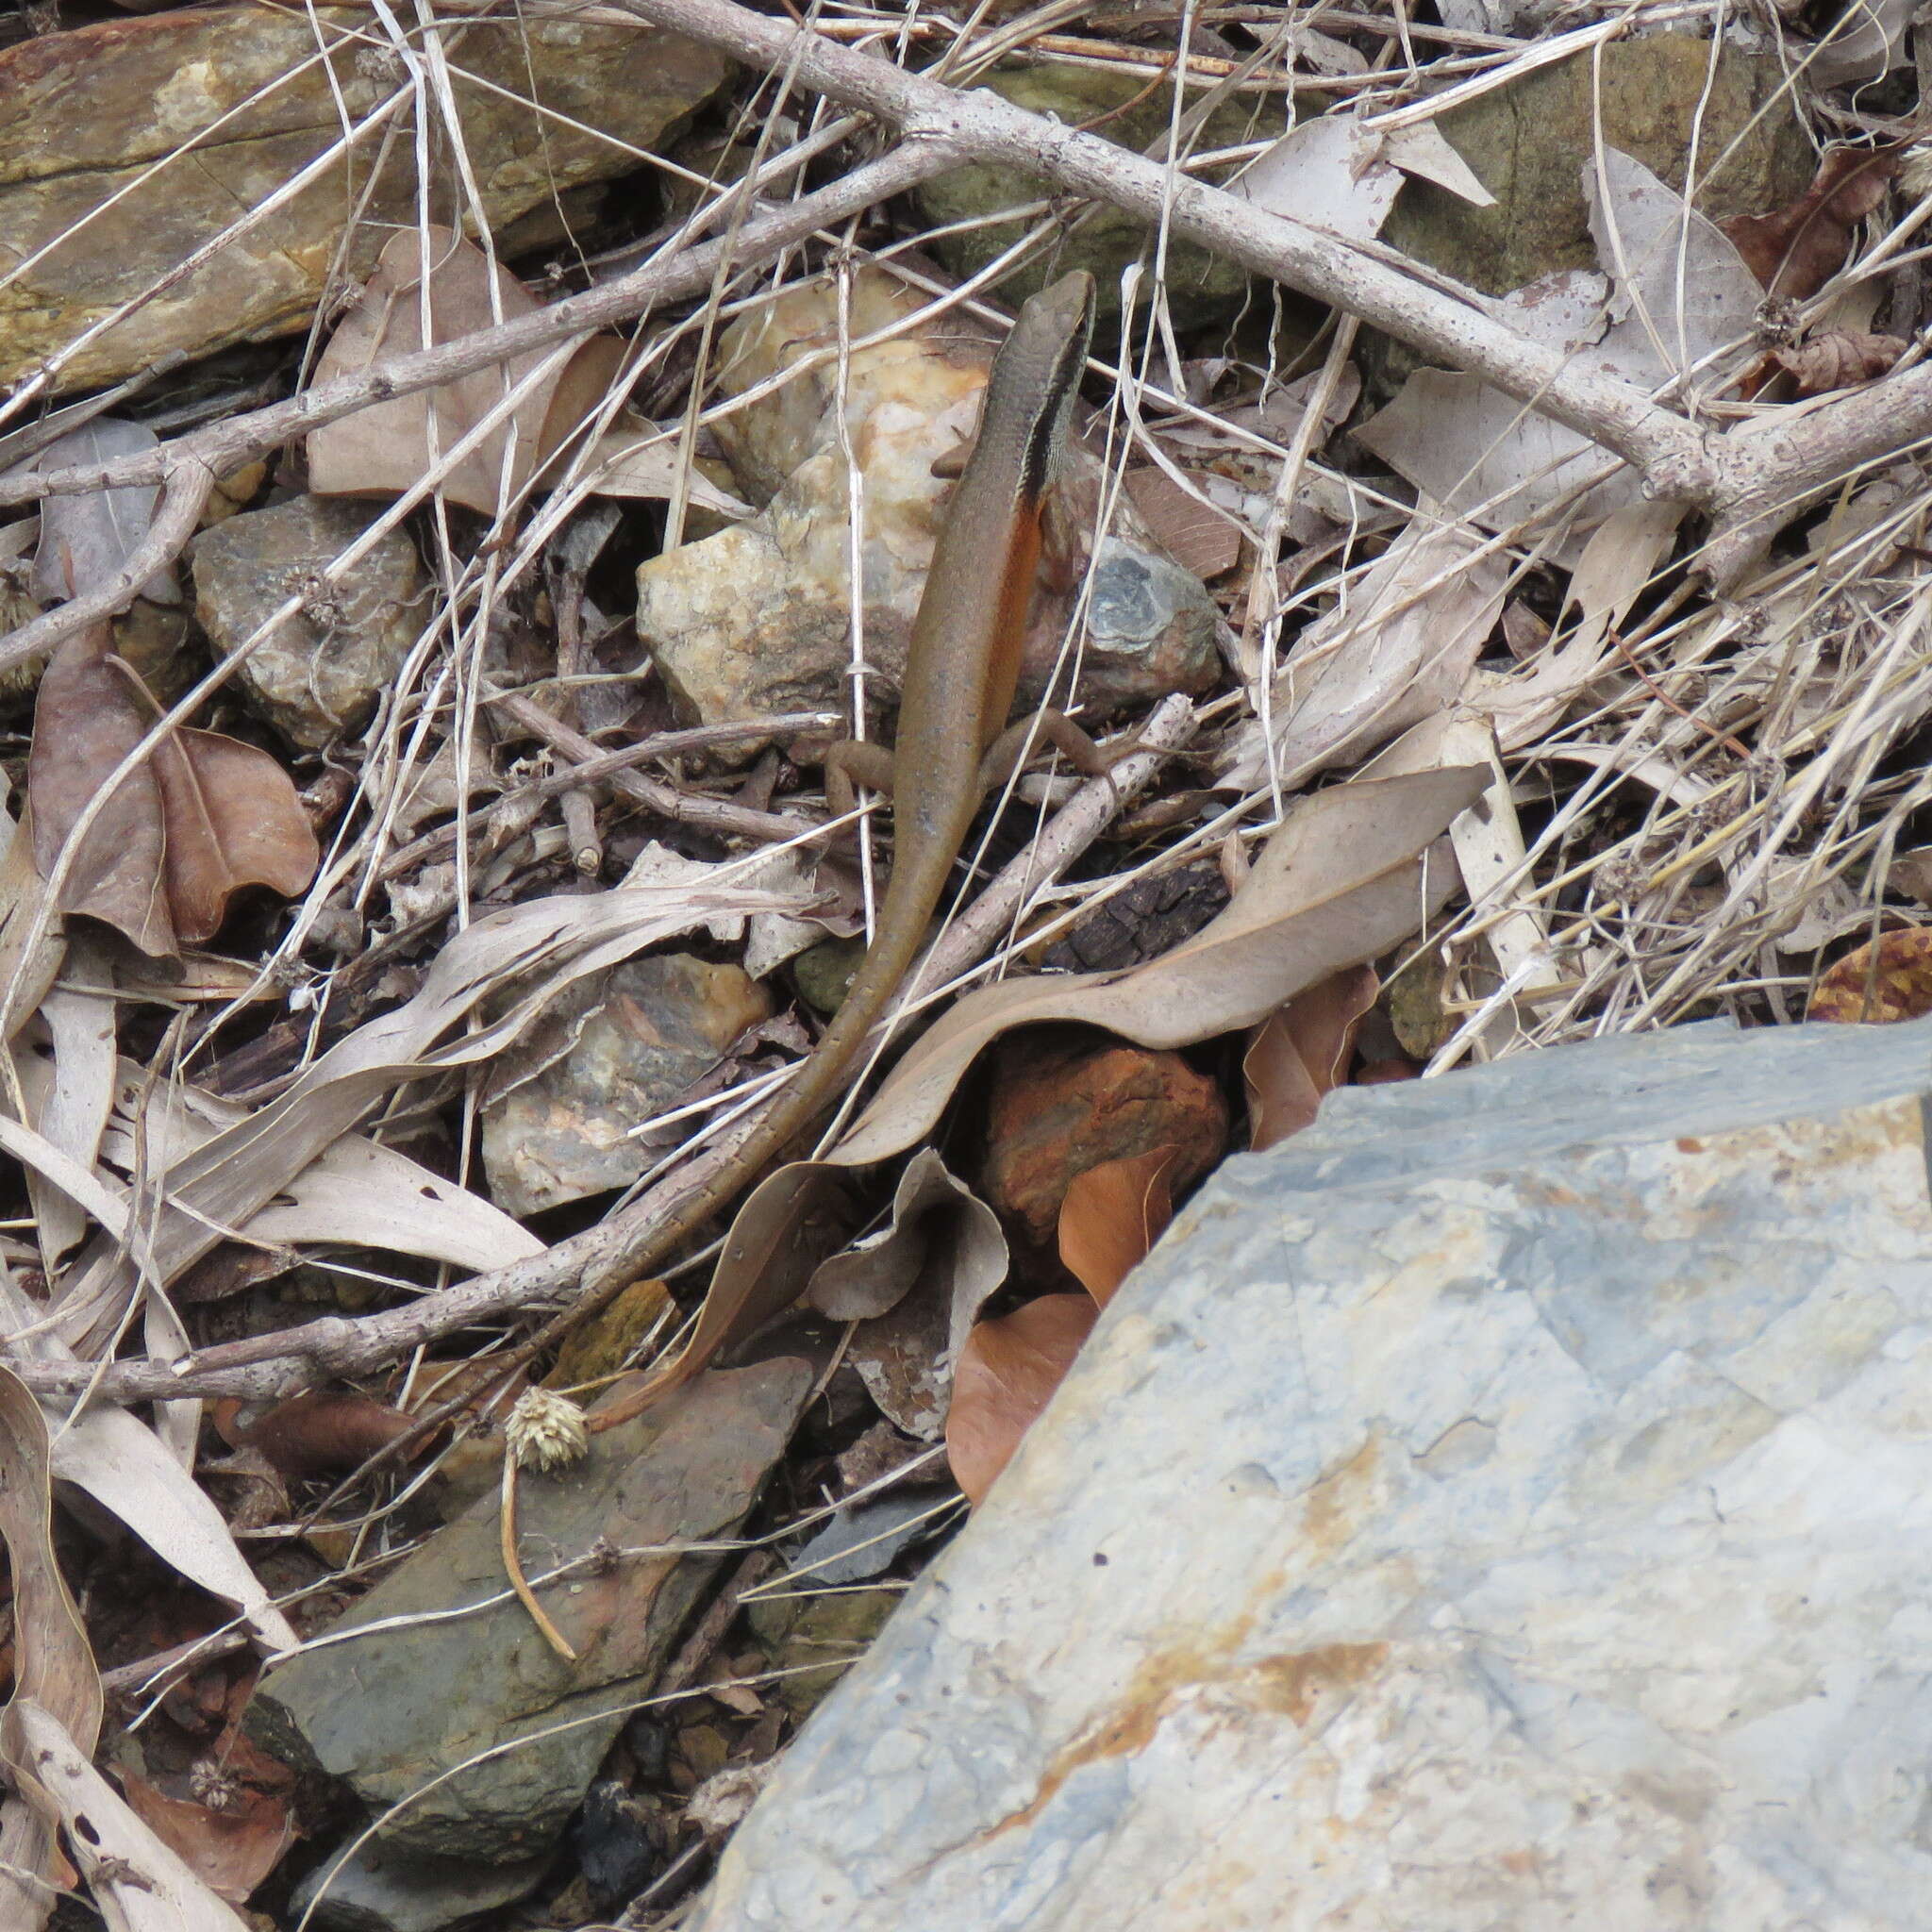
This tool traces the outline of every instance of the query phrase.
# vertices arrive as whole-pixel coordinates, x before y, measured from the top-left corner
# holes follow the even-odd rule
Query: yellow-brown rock
[[[335,269],[352,277],[367,272],[394,225],[418,216],[408,74],[365,8],[292,9],[242,4],[109,20],[21,42],[0,53],[0,381],[12,381],[51,362],[61,390],[113,381],[179,350],[195,355],[306,327]],[[732,69],[722,54],[654,28],[544,19],[451,25],[442,31],[465,151],[492,226],[574,186],[627,173],[680,119],[719,89]],[[439,158],[428,199],[433,219],[449,222],[463,210],[448,130],[438,126],[429,143]],[[338,153],[344,107],[358,130],[352,154]],[[346,220],[359,207],[361,217],[340,262]],[[202,249],[208,257],[178,280],[168,279]]]

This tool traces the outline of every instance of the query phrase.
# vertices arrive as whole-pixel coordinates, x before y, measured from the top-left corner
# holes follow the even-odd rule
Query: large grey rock
[[[1226,1167],[1111,1305],[1071,1378],[982,1510],[804,1731],[735,1841],[690,1930],[1216,1932],[1384,1926],[1451,1932],[1902,1931],[1925,1925],[1932,1894],[1932,1235],[1924,1096],[1932,1085],[1932,1022],[1890,1028],[1694,1029],[1532,1055],[1434,1082],[1343,1091],[1305,1136]]]

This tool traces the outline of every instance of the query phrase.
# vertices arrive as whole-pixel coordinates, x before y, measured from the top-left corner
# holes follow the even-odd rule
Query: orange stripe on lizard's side
[[[979,727],[982,747],[990,746],[1006,725],[1020,678],[1042,543],[1042,520],[1040,501],[1018,503],[1004,569],[998,587],[998,608],[992,650],[987,668]]]

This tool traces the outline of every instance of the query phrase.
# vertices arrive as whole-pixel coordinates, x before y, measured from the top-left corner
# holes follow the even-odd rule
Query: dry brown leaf
[[[92,1649],[52,1548],[52,1457],[45,1420],[38,1402],[11,1372],[0,1366],[0,1529],[10,1564],[14,1633],[13,1699],[31,1700],[49,1712],[86,1753],[97,1743],[105,1702]],[[15,1778],[17,1793],[0,1806],[0,1923],[11,1932],[36,1932],[50,1915],[58,1895],[51,1889],[67,1871],[49,1826],[50,1811],[31,1775],[14,1757],[9,1739],[0,1748]]]
[[[287,898],[305,891],[321,859],[316,836],[290,776],[268,753],[220,734],[183,728],[162,741],[153,757],[164,824],[166,895],[177,940],[198,941],[211,937],[220,925],[231,895],[248,886],[262,885]]]
[[[485,1060],[522,1033],[565,985],[626,958],[644,946],[730,913],[800,910],[799,901],[763,891],[683,888],[674,891],[642,889],[534,900],[480,918],[440,951],[419,992],[404,1006],[372,1020],[331,1048],[278,1098],[169,1165],[161,1180],[150,1237],[156,1268],[168,1282],[214,1246],[222,1229],[242,1225],[380,1100],[407,1081]],[[96,1348],[111,1336],[137,1279],[121,1243],[96,1236],[77,1263],[62,1305],[61,1336],[73,1347]],[[513,983],[521,994],[490,1023],[446,1041],[487,996]]]
[[[147,534],[161,495],[158,485],[134,485],[49,496],[43,500],[30,587],[42,603],[63,600],[98,588],[120,575]],[[143,455],[159,446],[155,431],[143,425],[104,415],[61,437],[40,454],[34,467],[43,472]],[[163,570],[140,588],[142,594],[161,604],[178,601],[179,590],[171,572]]]
[[[108,1932],[250,1932],[244,1922],[114,1791],[62,1724],[35,1700],[17,1697],[0,1719],[0,1738],[9,1757],[33,1763],[36,1798],[59,1824]]]
[[[553,345],[458,378],[440,388],[377,403],[313,431],[308,441],[310,487],[317,494],[399,495],[415,486],[546,359],[556,362],[441,477],[442,495],[488,516],[507,494],[512,498],[557,456],[604,394],[625,348],[616,339],[584,336],[566,361],[569,344]],[[377,360],[413,352],[530,313],[541,307],[525,287],[467,239],[446,228],[427,225],[392,235],[357,303],[339,325],[318,364],[316,382],[360,373]],[[425,249],[429,264],[425,305],[423,270]]]
[[[1822,331],[1796,347],[1773,350],[1771,359],[1793,377],[1801,394],[1811,395],[1857,386],[1888,373],[1909,347],[1904,339],[1890,335],[1840,329]]]
[[[1463,766],[1333,787],[1303,799],[1269,840],[1234,901],[1190,940],[1159,958],[1129,971],[1005,981],[964,997],[907,1053],[834,1154],[841,1165],[867,1164],[897,1152],[929,1131],[961,1075],[986,1043],[1015,1025],[1054,1019],[1095,1024],[1146,1046],[1179,1047],[1251,1025],[1294,994],[1341,968],[1377,956],[1408,936],[1457,888],[1453,866],[1430,853],[1443,828],[1480,795],[1490,776],[1487,766]]]
[[[295,1837],[286,1800],[242,1785],[223,1809],[167,1794],[146,1779],[125,1771],[120,1774],[125,1795],[134,1814],[189,1866],[198,1879],[223,1899],[239,1907],[271,1874]]]
[[[946,1426],[948,1459],[961,1490],[975,1507],[1009,1461],[1026,1429],[1046,1406],[1097,1320],[1098,1308],[1087,1294],[1058,1294],[1041,1297],[1003,1317],[978,1324],[967,1339],[955,1370],[954,1396]]]
[[[1907,151],[1904,143],[1875,148],[1837,147],[1824,152],[1810,188],[1790,204],[1768,214],[1737,216],[1719,224],[1760,283],[1771,294],[1791,301],[1805,301],[1824,286],[1845,262],[1856,225],[1879,205]]]
[[[1313,1123],[1323,1096],[1340,1084],[1345,1076],[1359,1025],[1380,993],[1380,981],[1373,968],[1363,963],[1341,971],[1291,1000],[1254,1030],[1241,1066],[1249,1102],[1251,1147],[1259,1152]]]
[[[414,1427],[408,1415],[375,1399],[349,1391],[317,1391],[288,1398],[228,1439],[235,1446],[257,1450],[283,1476],[300,1478],[355,1469]]]
[[[183,729],[161,741],[150,758],[122,778],[78,844],[59,892],[59,908],[110,924],[151,958],[175,954],[182,941],[205,940],[217,930],[233,892],[258,884],[291,896],[305,888],[320,859],[316,838],[288,774],[266,753],[215,734]],[[35,856],[42,876],[51,877],[72,833],[112,774],[146,735],[154,712],[129,669],[112,655],[109,629],[98,625],[60,644],[38,691],[28,778]]]
[[[1010,980],[974,991],[953,1008],[901,1058],[858,1122],[824,1160],[788,1163],[755,1188],[735,1219],[686,1348],[652,1376],[657,1393],[669,1392],[704,1369],[717,1353],[791,1304],[804,1286],[798,1227],[841,1169],[887,1159],[928,1135],[962,1075],[985,1047],[1012,1026],[1066,1019],[1100,1026],[1144,1046],[1178,1047],[1252,1025],[1298,991],[1343,967],[1376,957],[1408,936],[1457,889],[1455,864],[1439,835],[1481,792],[1491,774],[1482,766],[1438,769],[1380,781],[1354,781],[1305,797],[1271,838],[1232,903],[1191,938],[1158,959],[1124,971]]]
[[[1501,554],[1485,554],[1477,537],[1453,524],[1432,525],[1419,515],[1366,574],[1351,597],[1305,631],[1274,683],[1269,719],[1253,721],[1234,735],[1221,784],[1244,791],[1274,783],[1291,791],[1331,767],[1351,764],[1423,720],[1453,709],[1468,684],[1483,647],[1503,608],[1510,569]]]
[[[1813,991],[1807,1014],[1808,1020],[1851,1024],[1879,1024],[1917,1019],[1932,1011],[1932,927],[1913,927],[1889,932],[1840,958],[1821,976]]]
[[[269,1202],[237,1229],[248,1241],[282,1250],[302,1243],[347,1244],[418,1256],[482,1272],[538,1255],[545,1244],[494,1205],[382,1143],[346,1133],[284,1184]],[[132,1060],[119,1062],[117,1111],[101,1147],[107,1163],[132,1176],[143,1158],[151,1171],[182,1159],[219,1133],[245,1122],[249,1110],[186,1083],[157,1085]],[[248,1281],[237,1278],[228,1291],[239,1291]]]
[[[1240,561],[1242,529],[1238,520],[1183,486],[1158,466],[1147,464],[1129,471],[1124,479],[1126,491],[1158,543],[1177,562],[1207,582],[1231,569]]]
[[[1166,1145],[1103,1163],[1076,1176],[1068,1189],[1060,1209],[1058,1235],[1060,1258],[1099,1307],[1105,1307],[1126,1275],[1146,1256],[1173,1218],[1172,1180],[1184,1150]]]

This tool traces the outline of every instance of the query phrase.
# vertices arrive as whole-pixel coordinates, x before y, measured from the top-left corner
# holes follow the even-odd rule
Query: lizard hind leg
[[[891,795],[892,789],[892,755],[886,747],[871,741],[842,740],[826,748],[822,763],[828,811],[835,817],[843,817],[855,810],[858,786]],[[857,824],[846,828],[839,835],[841,842],[857,842]]]
[[[1102,748],[1084,729],[1058,709],[1045,708],[1014,723],[1002,731],[982,758],[978,780],[983,793],[1008,783],[1029,751],[1049,744],[1059,751],[1076,770],[1089,776],[1103,775],[1137,744],[1134,738]]]

